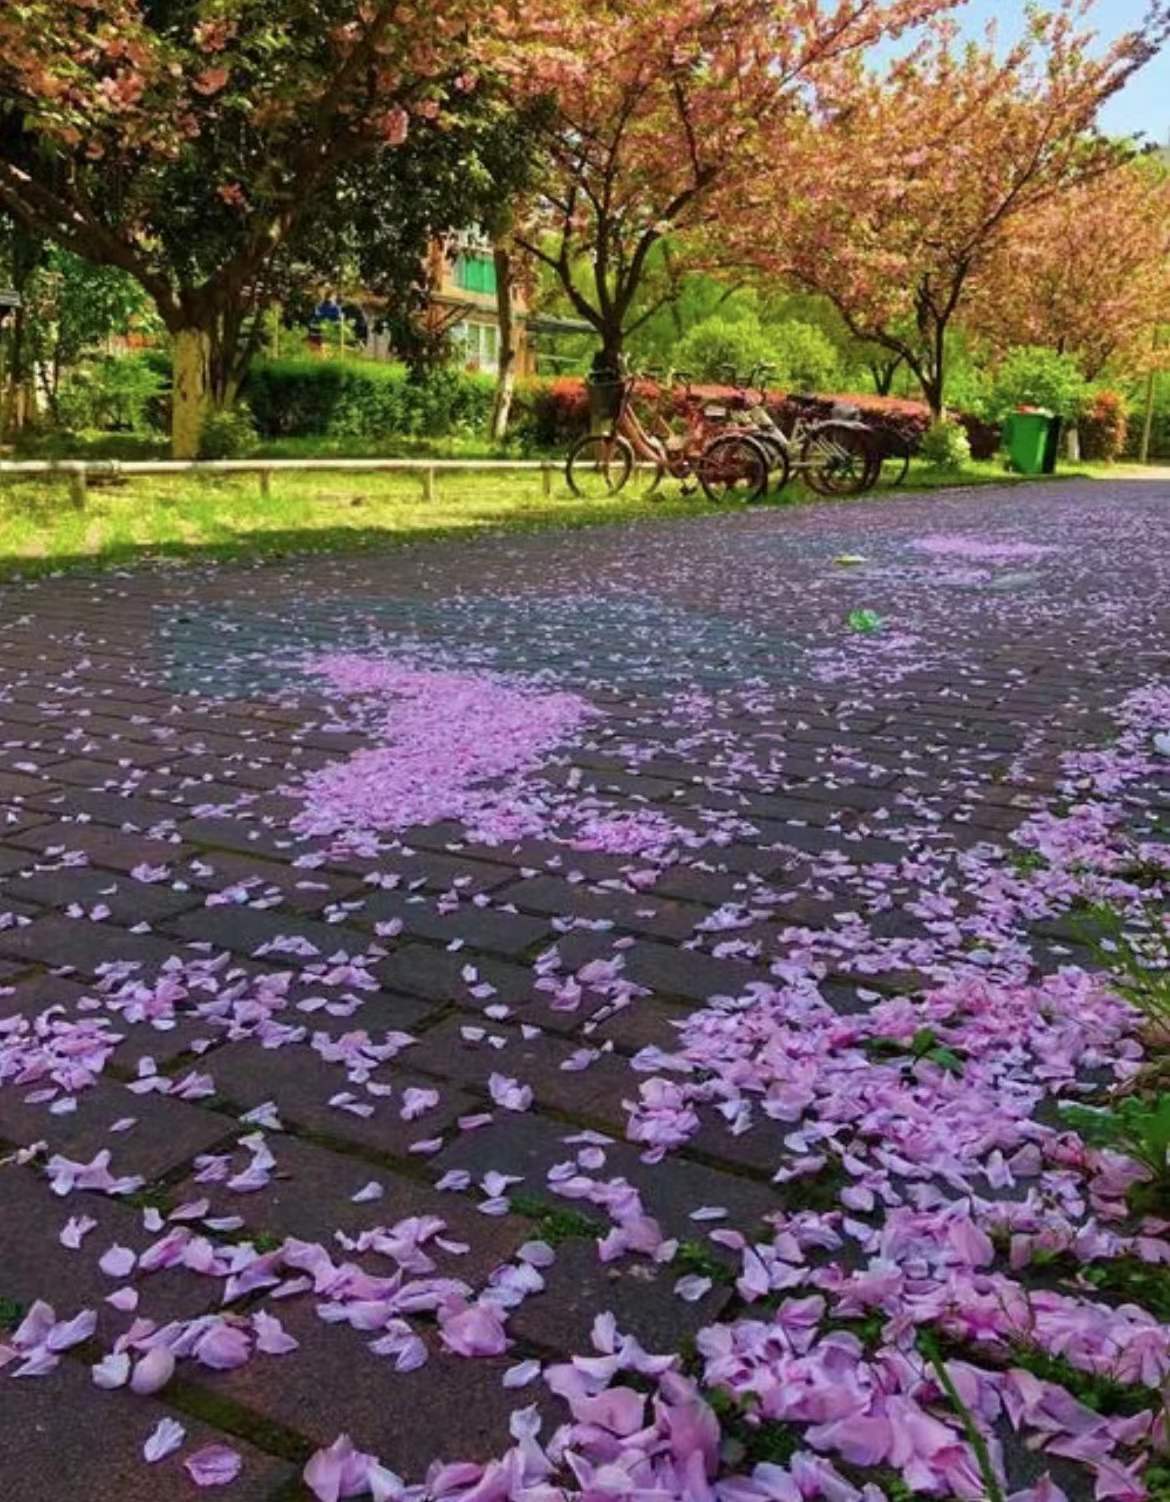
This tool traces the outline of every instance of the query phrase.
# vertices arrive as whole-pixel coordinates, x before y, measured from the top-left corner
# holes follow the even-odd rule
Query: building
[[[431,297],[437,327],[447,329],[468,368],[495,374],[498,368],[500,346],[497,275],[491,242],[474,230],[452,237],[446,245],[437,244],[432,254],[431,274],[434,288]],[[590,326],[582,320],[544,316],[531,312],[523,288],[513,290],[513,313],[517,342],[517,376],[554,373],[565,366],[584,368],[579,353],[558,355],[556,341],[567,336],[594,335]]]
[[[429,290],[426,317],[432,332],[449,336],[456,357],[466,368],[492,375],[498,372],[500,351],[497,273],[491,240],[473,229],[434,242],[425,265]],[[513,320],[517,346],[517,376],[552,373],[567,366],[585,368],[580,353],[558,355],[557,340],[592,332],[586,323],[573,319],[547,317],[531,313],[524,288],[513,287]],[[378,360],[395,358],[390,336],[379,316],[379,300],[360,292],[340,300],[333,292],[326,292],[313,317],[312,347],[320,351],[325,344],[320,331],[327,323],[337,329],[340,347],[359,348]]]
[[[436,244],[432,253],[432,314],[438,326],[446,329],[469,369],[477,369],[493,375],[498,369],[500,344],[497,277],[491,243],[474,230],[452,237],[446,245]],[[531,358],[527,332],[528,312],[523,290],[516,288],[513,295],[517,348],[517,374],[531,374]]]

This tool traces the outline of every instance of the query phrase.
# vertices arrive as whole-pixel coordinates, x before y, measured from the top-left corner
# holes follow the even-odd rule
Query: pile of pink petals
[[[330,656],[313,661],[310,670],[366,707],[362,723],[371,727],[378,744],[309,776],[302,791],[306,806],[293,825],[302,834],[332,835],[344,832],[361,844],[375,834],[458,818],[473,837],[493,844],[540,831],[550,820],[541,797],[524,780],[587,721],[592,712],[587,702],[572,693],[540,691],[488,674],[438,670],[354,656]]]

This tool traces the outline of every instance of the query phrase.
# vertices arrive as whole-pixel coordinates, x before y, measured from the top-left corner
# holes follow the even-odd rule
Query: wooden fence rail
[[[403,472],[419,475],[425,500],[436,499],[438,474],[454,472],[540,472],[544,496],[552,496],[553,476],[560,467],[549,460],[504,460],[329,458],[325,459],[262,459],[179,461],[167,460],[127,461],[99,460],[0,461],[0,483],[9,478],[62,476],[68,479],[71,501],[79,509],[86,505],[89,479],[106,480],[142,475],[210,475],[257,474],[262,495],[269,495],[273,474],[327,472]]]

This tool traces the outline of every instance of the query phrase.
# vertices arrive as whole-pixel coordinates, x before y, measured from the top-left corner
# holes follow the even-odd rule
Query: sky
[[[1144,133],[1146,138],[1164,146],[1170,141],[1170,50],[1166,50],[1136,75],[1124,90],[1109,102],[1102,114],[1102,126],[1110,133],[1123,134]],[[1018,34],[1025,9],[1024,0],[968,0],[952,14],[965,30],[976,36],[981,34],[989,19],[997,19],[1001,39],[1008,43]],[[1097,0],[1090,23],[1107,42],[1139,25],[1148,8],[1148,0]]]

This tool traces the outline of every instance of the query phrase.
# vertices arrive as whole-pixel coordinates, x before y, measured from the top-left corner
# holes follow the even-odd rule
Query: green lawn
[[[419,476],[351,472],[273,475],[270,496],[261,497],[257,477],[144,477],[107,484],[91,481],[88,505],[82,512],[71,508],[65,479],[0,480],[0,576],[24,575],[83,565],[114,565],[153,558],[274,556],[292,553],[359,549],[458,534],[472,529],[525,530],[553,526],[576,528],[593,524],[706,513],[714,509],[701,497],[681,498],[677,485],[667,481],[659,498],[649,498],[635,485],[612,500],[580,501],[571,496],[558,469],[551,497],[544,497],[539,473],[438,474],[436,499],[425,501]],[[907,488],[921,490],[1011,482],[998,463],[972,464],[958,474],[942,475],[915,464]],[[121,458],[145,457],[140,440],[122,440]],[[874,504],[902,492],[881,489],[869,497],[841,504]],[[791,484],[779,506],[811,499]],[[98,457],[95,444],[87,453],[74,444],[71,457]],[[1064,478],[1092,474],[1093,470],[1066,471]],[[101,446],[103,456],[113,457],[108,438]]]

